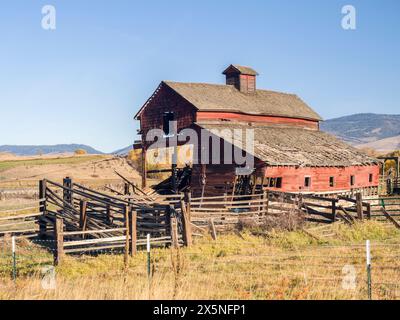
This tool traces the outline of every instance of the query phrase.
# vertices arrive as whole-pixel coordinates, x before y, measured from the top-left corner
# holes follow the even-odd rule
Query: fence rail
[[[37,236],[41,239],[54,239],[55,262],[61,261],[64,254],[85,251],[89,252],[97,248],[108,249],[118,248],[124,250],[126,255],[136,253],[137,247],[143,244],[148,233],[157,245],[191,245],[193,236],[200,236],[209,231],[214,239],[219,232],[224,232],[240,225],[245,222],[256,224],[263,224],[266,218],[279,218],[287,216],[300,216],[309,221],[323,223],[332,223],[341,221],[350,225],[359,219],[386,219],[395,224],[392,219],[397,223],[396,217],[400,215],[400,198],[364,198],[360,192],[353,197],[345,195],[318,195],[287,193],[257,189],[253,195],[235,195],[225,194],[220,196],[200,197],[193,197],[188,193],[163,196],[155,194],[114,195],[93,190],[74,182],[69,178],[65,178],[62,184],[47,180],[40,181],[39,190],[39,205],[36,207],[16,209],[14,213],[30,209],[39,211],[28,213],[0,216],[0,236],[7,234],[30,237]]]

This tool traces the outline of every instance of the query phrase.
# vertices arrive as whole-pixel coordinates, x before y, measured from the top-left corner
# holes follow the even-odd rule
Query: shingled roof
[[[243,142],[246,129],[254,129],[254,156],[269,165],[274,166],[294,166],[300,166],[319,167],[334,166],[343,167],[348,166],[378,164],[378,160],[370,157],[358,150],[328,134],[320,131],[309,130],[289,127],[251,126],[240,124],[230,124],[225,122],[223,123],[198,123],[199,126],[212,132],[219,137],[230,141],[231,139],[223,129],[242,129],[243,135],[235,134],[236,144],[247,152],[245,142]]]
[[[322,120],[320,116],[314,111],[296,95],[264,90],[258,90],[253,94],[246,94],[242,93],[233,86],[229,85],[223,85],[196,83],[189,83],[171,82],[167,81],[161,83],[168,86],[201,111],[234,112],[256,115],[278,116],[313,120],[318,121]]]

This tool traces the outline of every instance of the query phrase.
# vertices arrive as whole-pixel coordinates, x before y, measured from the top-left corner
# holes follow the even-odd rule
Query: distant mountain
[[[321,124],[321,130],[332,134],[338,137],[344,141],[356,146],[374,142],[384,139],[395,137],[400,135],[400,115],[374,114],[369,113],[367,114],[357,114],[328,120],[322,123]],[[395,138],[391,140],[397,141]]]
[[[0,146],[0,153],[3,152],[10,153],[21,156],[30,156],[42,154],[49,154],[68,153],[72,153],[78,149],[83,149],[89,154],[103,154],[103,152],[97,150],[91,147],[86,145],[76,144],[62,144],[60,145],[54,145],[50,146],[46,145],[36,145],[38,146],[30,145],[22,146],[10,145],[6,145]]]
[[[112,154],[116,155],[120,155],[123,156],[128,154],[129,152],[129,151],[133,150],[132,144],[131,146],[129,146],[125,148],[112,152]]]

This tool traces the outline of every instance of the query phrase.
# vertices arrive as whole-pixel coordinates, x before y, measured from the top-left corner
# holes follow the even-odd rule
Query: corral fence
[[[47,240],[48,246],[54,253],[55,263],[60,263],[64,254],[80,254],[84,252],[91,253],[107,250],[123,250],[126,256],[135,254],[139,248],[145,246],[147,235],[150,235],[152,245],[167,246],[191,246],[193,236],[201,236],[209,232],[215,240],[218,233],[225,232],[245,224],[260,225],[268,219],[283,219],[292,220],[297,217],[301,217],[308,221],[327,224],[339,221],[352,225],[358,220],[369,219],[387,219],[400,229],[400,224],[395,218],[400,215],[400,198],[366,197],[360,192],[351,197],[347,194],[318,195],[286,193],[264,190],[256,190],[254,195],[235,195],[225,194],[221,196],[203,197],[192,197],[189,193],[170,195],[145,194],[139,191],[131,195],[112,195],[93,190],[74,182],[69,178],[65,178],[62,184],[47,180],[39,181],[39,204],[34,207],[14,211],[8,215],[7,212],[0,213],[0,236],[9,235]]]
[[[124,250],[126,256],[135,254],[138,247],[145,246],[147,235],[150,235],[152,245],[168,245],[176,247],[180,245],[188,245],[191,241],[190,223],[185,210],[179,206],[175,206],[165,201],[143,197],[141,201],[137,199],[129,199],[114,197],[107,194],[92,190],[74,182],[67,177],[62,184],[47,180],[40,181],[40,203],[38,207],[40,212],[33,214],[7,217],[2,219],[10,222],[3,225],[10,228],[3,231],[0,224],[0,234],[10,234],[18,236],[36,236],[42,240],[46,240],[54,254],[54,260],[56,264],[60,263],[64,254],[69,254],[120,249]],[[34,227],[27,229],[15,230],[17,225],[30,222]]]
[[[361,193],[357,193],[355,199],[341,195],[335,195],[330,197],[326,197],[304,194],[285,193],[273,191],[264,191],[260,193],[251,195],[228,195],[209,197],[195,198],[191,198],[188,204],[191,220],[197,229],[203,229],[209,225],[212,233],[214,228],[219,232],[224,231],[243,222],[250,221],[256,224],[264,222],[266,217],[275,217],[278,219],[283,216],[292,215],[302,216],[307,221],[319,223],[331,223],[341,220],[349,224],[353,223],[357,220],[367,219],[371,218],[371,204],[363,200]]]

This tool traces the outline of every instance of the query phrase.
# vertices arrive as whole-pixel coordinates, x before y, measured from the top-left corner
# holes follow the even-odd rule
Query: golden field
[[[152,278],[147,277],[146,253],[142,252],[129,259],[129,266],[125,269],[123,261],[123,253],[100,253],[95,256],[68,256],[63,264],[56,268],[56,280],[54,289],[45,289],[42,268],[52,265],[52,254],[41,247],[26,240],[19,241],[17,248],[17,261],[18,277],[15,284],[12,279],[10,244],[3,241],[0,256],[1,265],[0,274],[0,299],[190,299],[358,299],[367,299],[366,265],[365,256],[365,240],[370,238],[372,249],[372,279],[373,299],[400,299],[400,232],[392,226],[381,222],[367,221],[351,227],[339,224],[329,226],[327,230],[335,236],[318,241],[300,231],[292,232],[273,231],[259,237],[252,234],[263,234],[258,230],[246,230],[240,233],[223,235],[213,242],[208,236],[197,239],[193,247],[174,250],[163,248],[153,249],[151,257]]]

